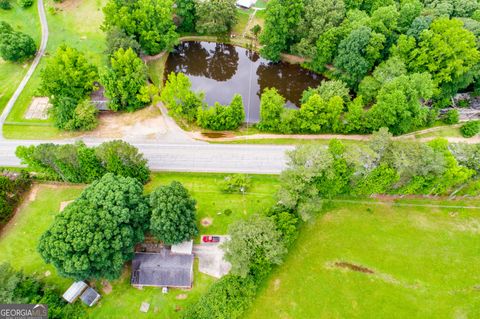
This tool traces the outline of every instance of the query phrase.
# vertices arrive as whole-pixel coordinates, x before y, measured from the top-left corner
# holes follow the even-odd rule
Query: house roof
[[[188,240],[190,241],[185,241],[181,243],[174,245],[171,246],[171,251],[172,253],[181,254],[192,254],[193,246],[193,240]]]
[[[85,282],[81,281],[77,281],[72,284],[62,296],[67,302],[71,303],[75,301],[82,293],[88,286]]]
[[[132,262],[132,271],[131,284],[141,286],[171,287],[186,288],[191,287],[193,279],[193,262],[194,256],[191,254],[175,254],[164,248],[160,253],[136,253]]]
[[[92,306],[100,299],[100,294],[93,289],[94,288],[88,287],[90,288],[86,289],[80,297],[80,298],[82,301],[82,302],[91,307]]]

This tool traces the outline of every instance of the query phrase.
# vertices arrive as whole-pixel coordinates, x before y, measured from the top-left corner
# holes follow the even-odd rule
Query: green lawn
[[[36,250],[39,237],[51,224],[58,213],[61,201],[74,200],[80,194],[82,187],[66,186],[54,187],[46,185],[41,185],[34,201],[23,207],[12,221],[3,231],[0,238],[0,262],[10,262],[15,269],[22,269],[29,274],[34,274],[63,290],[71,284],[72,280],[59,277],[53,267],[44,263]],[[233,194],[225,194],[220,191],[218,184],[225,175],[217,174],[158,173],[152,176],[152,180],[146,187],[147,192],[152,191],[156,186],[167,184],[174,180],[178,180],[186,186],[197,201],[199,222],[202,218],[210,217],[212,222],[208,228],[200,226],[200,233],[222,234],[226,233],[228,224],[237,219],[253,213],[262,211],[274,203],[274,194],[278,187],[277,177],[271,176],[252,176],[252,185],[251,192],[245,196]],[[112,292],[108,294],[102,293],[102,299],[98,305],[88,310],[92,318],[175,318],[180,316],[176,310],[185,308],[188,304],[196,301],[214,281],[212,277],[196,272],[194,278],[194,288],[188,291],[172,290],[166,295],[162,294],[160,289],[153,288],[135,289],[129,283],[130,278],[128,266],[122,277],[115,281],[111,282]],[[150,311],[146,314],[138,312],[143,301],[150,303]],[[229,217],[222,214],[227,207],[234,212]],[[177,299],[178,294],[186,294],[187,298],[183,300]],[[101,292],[101,283],[97,282],[97,286]],[[47,270],[51,274],[45,277]]]
[[[40,43],[40,25],[37,13],[36,0],[31,8],[25,9],[20,8],[16,2],[11,1],[13,8],[10,10],[0,10],[0,21],[4,21],[10,24],[14,29],[25,33],[31,36],[35,41],[38,47]],[[1,112],[19,84],[30,66],[30,62],[16,63],[3,61],[0,57],[0,112]]]
[[[232,33],[238,35],[236,36],[240,36],[244,33],[246,26],[247,26],[251,11],[242,9],[237,9],[238,15],[237,14],[238,20],[237,24],[233,27]]]
[[[276,269],[246,318],[449,318],[480,318],[479,270],[480,258],[480,206],[478,200],[474,202],[462,202],[448,201],[443,204],[478,206],[478,209],[419,207],[407,207],[391,204],[337,203],[337,207],[304,227],[297,243],[283,265]],[[338,262],[344,262],[369,269],[372,273],[357,271],[334,264]],[[442,204],[434,201],[417,200],[407,202],[422,205]]]
[[[103,14],[101,10],[107,0],[98,0],[66,1],[61,4],[54,4],[53,0],[48,0],[45,5],[47,10],[47,18],[49,26],[49,37],[46,55],[41,61],[36,71],[25,88],[7,119],[7,123],[13,126],[17,125],[18,127],[5,129],[5,135],[9,138],[29,138],[30,134],[30,129],[42,131],[38,138],[51,138],[58,137],[58,131],[54,129],[50,120],[28,120],[24,119],[24,115],[34,96],[39,95],[38,90],[40,83],[40,72],[44,67],[49,55],[53,55],[58,47],[64,43],[75,48],[84,53],[90,61],[100,67],[104,66],[106,62],[105,52],[105,35],[99,28],[103,21]],[[35,128],[37,124],[50,126],[50,129],[42,128]],[[29,123],[32,126],[24,126]],[[18,125],[20,123],[24,125]]]

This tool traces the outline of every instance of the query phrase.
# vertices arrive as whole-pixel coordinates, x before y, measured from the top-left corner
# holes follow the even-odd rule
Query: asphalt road
[[[186,137],[184,133],[174,123],[170,123],[169,128],[171,133],[162,140],[155,143],[146,143],[142,141],[128,141],[139,149],[146,157],[152,170],[159,171],[204,172],[275,174],[281,173],[286,164],[286,158],[285,151],[294,148],[287,146],[241,145],[204,144]],[[45,51],[48,39],[48,29],[43,0],[38,0],[38,9],[42,30],[41,44],[35,58],[25,76],[7,104],[3,112],[0,116],[0,128],[3,126],[4,122],[37,66]],[[27,145],[45,143],[72,143],[72,140],[39,141],[5,140],[0,129],[0,165],[14,167],[22,165],[15,155],[15,150],[18,145]],[[97,139],[86,141],[87,145],[96,146],[104,140]],[[168,114],[165,119],[169,119]]]
[[[150,168],[155,171],[201,172],[249,173],[254,174],[278,174],[285,168],[287,158],[285,152],[295,148],[291,146],[247,145],[203,144],[164,144],[142,143],[132,143],[144,154],[149,163]],[[43,143],[47,141],[5,141],[0,141],[0,165],[16,167],[22,165],[15,155],[15,150],[18,145],[27,145]],[[87,142],[86,144],[92,146],[98,145],[101,142]],[[66,143],[70,141],[55,141],[55,143]]]

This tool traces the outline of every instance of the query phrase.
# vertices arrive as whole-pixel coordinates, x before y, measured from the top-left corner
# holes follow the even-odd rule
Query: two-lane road
[[[285,168],[287,158],[285,152],[294,148],[290,146],[246,145],[204,144],[195,144],[191,145],[181,144],[166,144],[132,143],[144,154],[149,163],[150,168],[155,171],[207,172],[245,173],[260,174],[278,174]],[[27,145],[43,143],[47,141],[12,141],[4,140],[0,142],[0,166],[20,166],[20,162],[15,155],[15,150],[18,145]],[[87,145],[94,146],[100,144],[97,142],[87,142]],[[67,143],[67,141],[62,142],[56,141],[54,143]]]

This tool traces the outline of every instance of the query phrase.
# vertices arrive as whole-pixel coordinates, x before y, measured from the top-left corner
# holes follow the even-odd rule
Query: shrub
[[[10,10],[12,7],[11,2],[10,4],[10,0],[0,0],[0,9],[6,10]]]
[[[32,6],[34,1],[32,0],[19,0],[19,5],[23,8],[28,8]]]
[[[257,289],[257,284],[251,276],[244,278],[232,275],[227,275],[219,280],[210,287],[206,294],[201,296],[198,302],[187,308],[183,316],[184,319],[206,319],[215,318],[234,319],[238,318],[249,308],[255,297]]]
[[[242,124],[245,119],[245,113],[242,98],[240,95],[236,94],[228,107],[217,103],[212,107],[205,109],[202,107],[198,107],[197,122],[199,126],[206,129],[219,130],[233,130],[238,128]]]
[[[460,128],[461,133],[464,137],[468,138],[472,137],[476,135],[480,132],[480,121],[470,121],[466,123]]]
[[[249,176],[244,174],[233,174],[235,175],[226,176],[222,182],[221,185],[221,189],[223,192],[230,193],[246,193],[249,188],[251,185],[251,180]]]
[[[443,121],[445,124],[449,124],[449,125],[458,123],[459,121],[459,115],[458,110],[454,109],[451,109],[446,112],[443,117]]]
[[[17,61],[22,61],[30,58],[34,56],[36,51],[36,46],[34,40],[28,35],[24,33],[13,30],[10,25],[4,22],[0,22],[0,55],[4,60],[16,62]],[[1,0],[0,1],[1,6]]]

